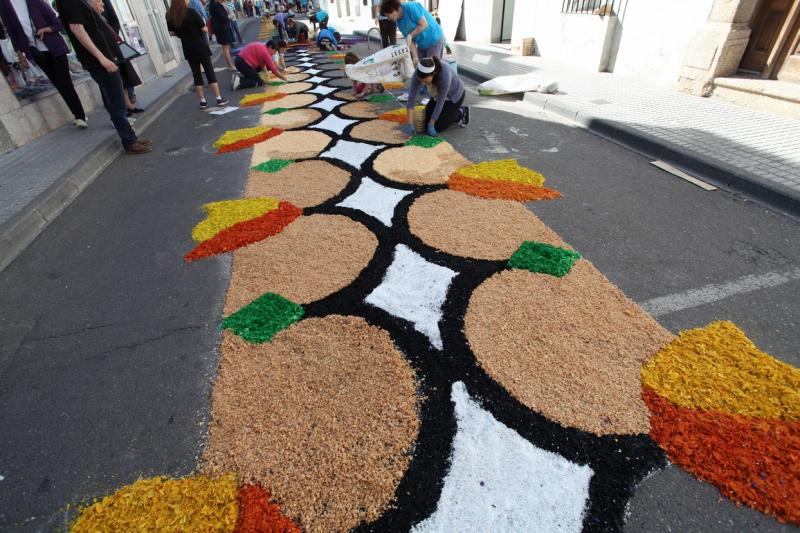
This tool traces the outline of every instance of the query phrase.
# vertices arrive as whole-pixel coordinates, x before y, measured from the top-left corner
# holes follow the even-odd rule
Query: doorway
[[[740,65],[741,70],[762,74],[768,68],[770,59],[775,57],[777,49],[783,46],[786,36],[786,26],[789,21],[791,12],[796,10],[796,3],[791,0],[762,0],[751,20],[751,36]]]
[[[513,26],[513,20],[515,4],[515,0],[502,0],[502,12],[501,16],[500,39],[500,43],[510,43]]]

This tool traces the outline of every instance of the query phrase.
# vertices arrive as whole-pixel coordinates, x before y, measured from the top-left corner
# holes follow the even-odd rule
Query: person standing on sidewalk
[[[234,71],[235,69],[230,51],[233,40],[230,15],[222,0],[212,0],[209,11],[210,18],[214,34],[219,45],[221,45],[224,57],[229,71]]]
[[[83,0],[55,0],[56,7],[78,58],[81,63],[98,85],[106,108],[127,154],[142,154],[152,151],[152,142],[145,139],[139,139],[128,121],[122,83],[117,64],[122,60],[122,54],[116,42],[114,31],[99,13]]]
[[[12,44],[17,53],[22,68],[28,68],[27,59],[31,59],[45,74],[59,93],[73,115],[75,126],[82,129],[87,128],[86,115],[73,83],[69,69],[67,54],[69,49],[59,32],[64,28],[53,10],[44,0],[0,0],[0,14]]]
[[[381,7],[381,13],[397,24],[397,26],[408,42],[412,57],[416,60],[427,57],[434,57],[441,58],[443,54],[444,40],[444,35],[440,26],[429,12],[420,4],[416,2],[401,3],[400,0],[383,0]]]
[[[469,107],[462,105],[465,98],[465,88],[459,76],[448,66],[442,64],[438,57],[420,59],[410,85],[409,95],[417,95],[421,85],[425,85],[431,97],[426,106],[425,111],[426,130],[427,134],[434,137],[458,121],[463,128],[469,124]],[[417,98],[409,97],[406,105],[408,122],[404,129],[406,134],[411,135],[414,131],[414,109]]]
[[[200,101],[200,108],[205,110],[208,106],[205,96],[201,67],[204,71],[210,87],[215,95],[217,106],[224,106],[229,102],[222,97],[216,77],[206,36],[207,28],[202,16],[188,5],[188,0],[172,0],[169,9],[166,14],[167,26],[171,35],[179,37],[181,41],[184,56],[189,64],[192,72],[195,91]]]
[[[204,6],[204,3],[199,0],[189,0],[189,8],[194,10],[201,15],[205,22],[207,22],[209,17]]]
[[[279,71],[273,59],[273,55],[279,50],[280,43],[287,44],[283,41],[279,41],[277,45],[275,41],[271,40],[264,44],[257,42],[249,43],[241,50],[235,61],[237,69],[242,76],[234,74],[231,79],[231,89],[236,90],[240,88],[248,88],[265,85],[260,75],[260,71],[267,68],[274,74],[283,81],[287,81],[286,76]]]
[[[391,20],[381,13],[381,8],[382,0],[373,0],[373,17],[377,26],[379,27],[382,45],[383,48],[396,44],[396,35],[397,27],[395,22]]]

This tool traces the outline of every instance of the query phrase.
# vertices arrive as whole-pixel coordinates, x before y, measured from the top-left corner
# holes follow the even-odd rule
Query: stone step
[[[712,96],[732,103],[766,112],[783,118],[800,119],[800,84],[781,81],[739,77],[727,77],[714,79],[714,88]]]

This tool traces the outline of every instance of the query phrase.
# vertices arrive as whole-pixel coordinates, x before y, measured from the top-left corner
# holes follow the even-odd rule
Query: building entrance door
[[[767,67],[767,62],[777,43],[782,29],[786,23],[793,0],[762,0],[750,23],[752,31],[748,45],[740,65],[740,69],[761,73]]]
[[[513,19],[515,4],[515,0],[503,0],[502,7],[500,38],[500,43],[507,43],[511,41],[512,30],[513,26]]]
[[[789,47],[788,45],[786,56],[779,68],[777,78],[782,81],[787,81],[796,83],[800,83],[800,17],[797,17],[789,34],[788,39]]]

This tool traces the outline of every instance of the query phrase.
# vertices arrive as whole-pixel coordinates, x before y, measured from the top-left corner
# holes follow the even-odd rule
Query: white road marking
[[[664,315],[708,304],[734,296],[781,285],[800,279],[800,266],[786,271],[775,271],[764,274],[745,276],[729,282],[720,284],[712,284],[682,292],[651,299],[639,304],[643,309],[655,317]]]
[[[705,182],[688,174],[661,160],[657,160],[655,161],[651,161],[651,164],[665,171],[683,179],[708,191],[713,191],[718,188]]]

